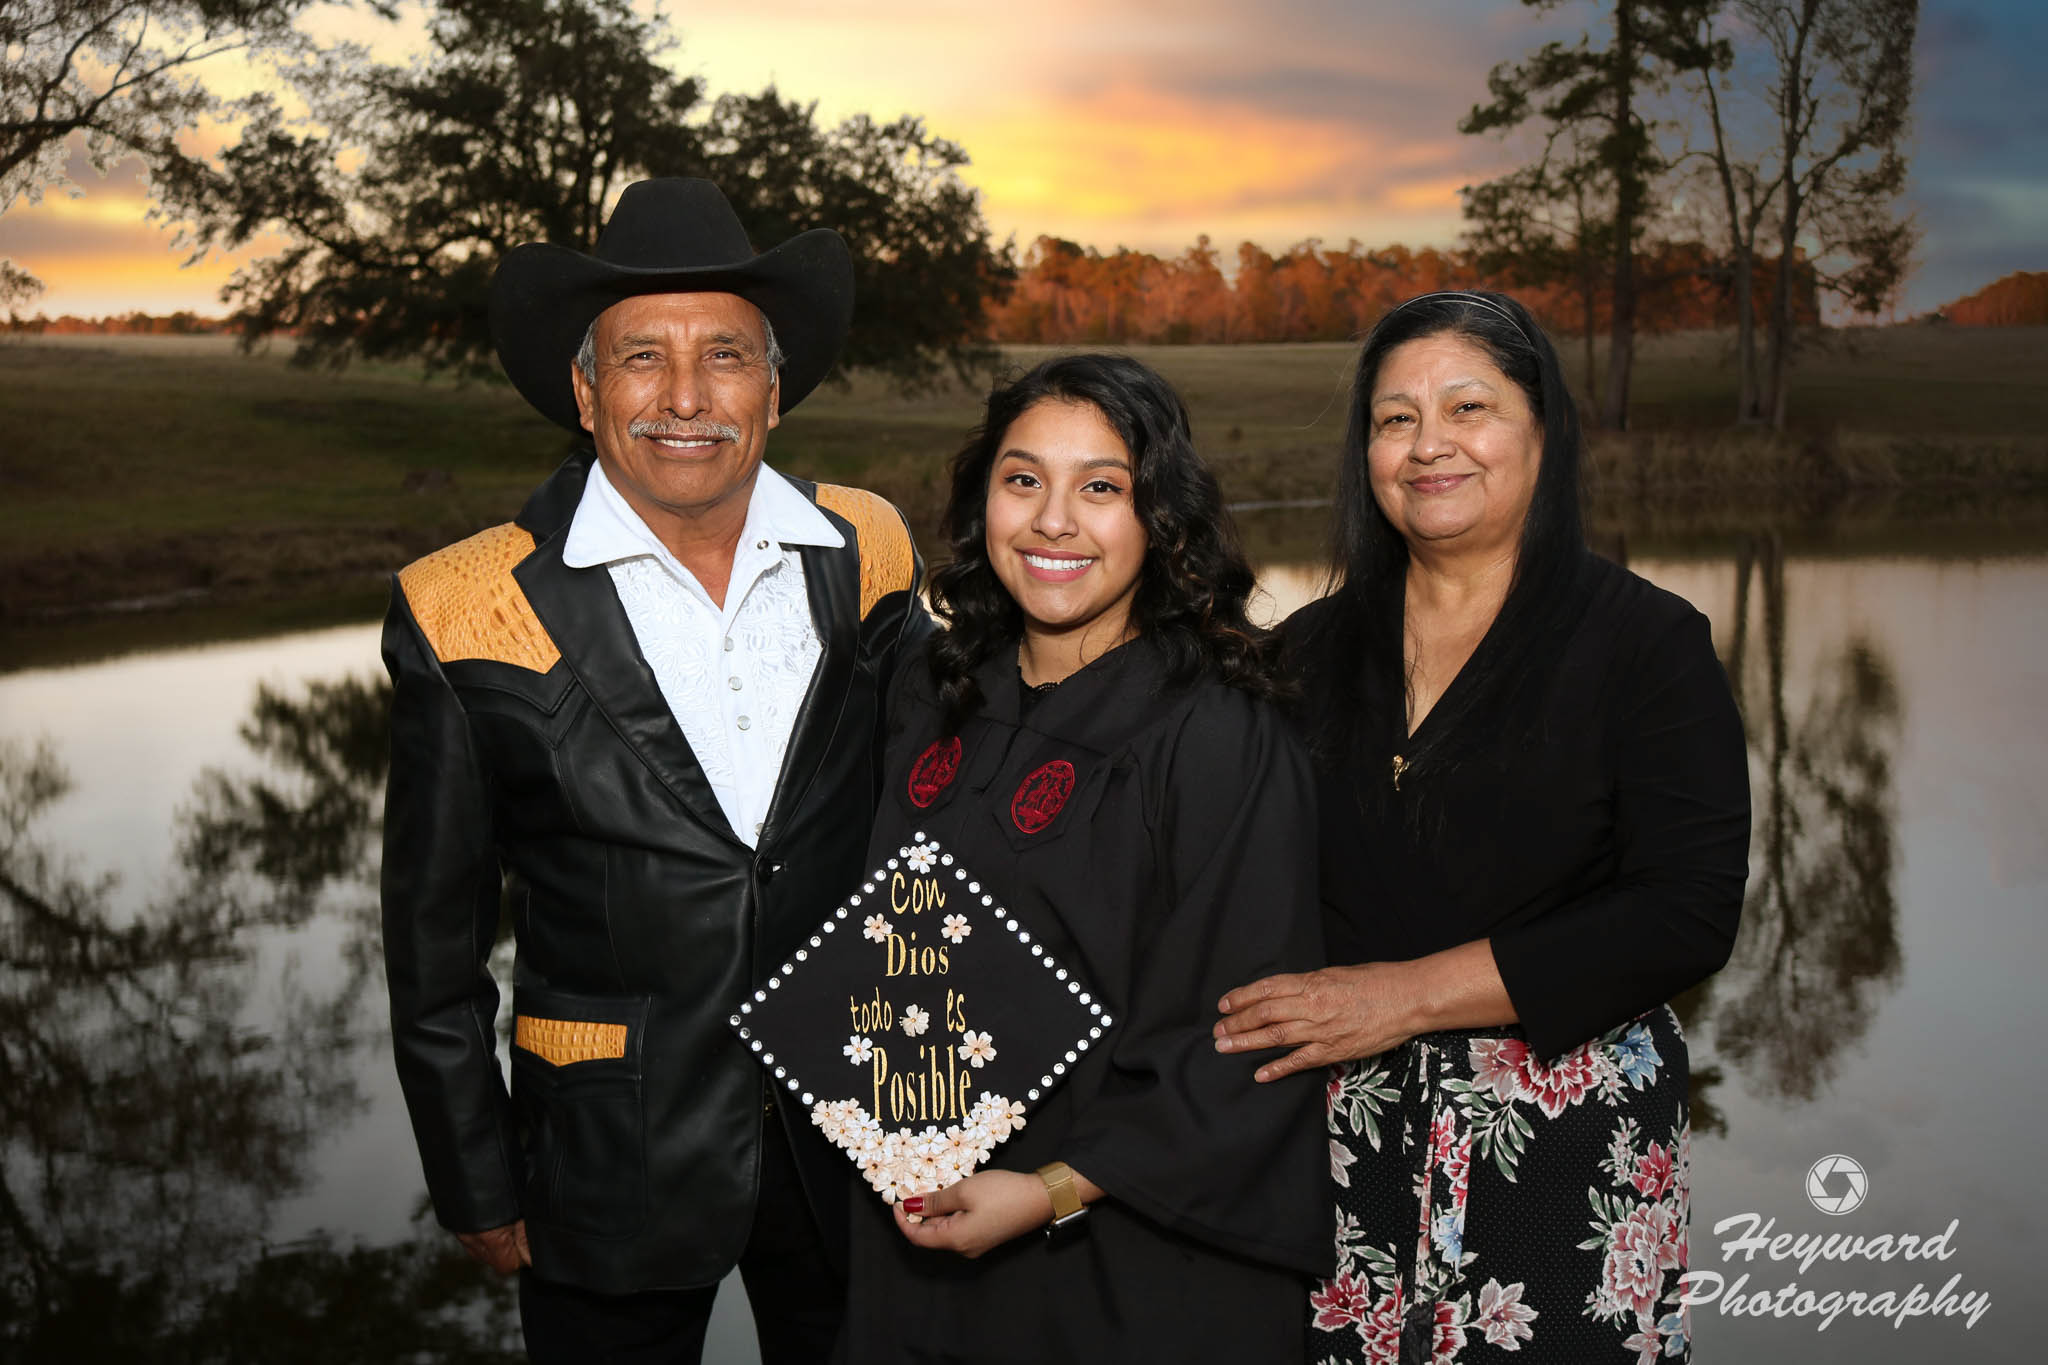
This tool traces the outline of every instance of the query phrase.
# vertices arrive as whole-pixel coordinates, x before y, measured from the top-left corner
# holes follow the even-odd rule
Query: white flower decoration
[[[907,1036],[914,1037],[923,1035],[929,1029],[930,1015],[921,1007],[913,1003],[904,1008],[901,1019],[901,1027]]]
[[[871,1040],[863,1035],[851,1035],[847,1045],[842,1048],[842,1052],[853,1065],[863,1065],[869,1062],[872,1056],[873,1048]]]
[[[958,1055],[978,1070],[996,1057],[997,1051],[993,1045],[991,1033],[987,1031],[978,1032],[965,1030],[958,1048]]]
[[[1007,1138],[1015,1131],[1025,1126],[1025,1106],[1021,1103],[983,1091],[970,1116],[976,1130],[986,1132],[992,1140],[998,1142]]]
[[[813,1122],[854,1158],[868,1184],[889,1203],[908,1195],[946,1188],[973,1174],[1011,1127],[1022,1127],[1022,1105],[984,1091],[967,1125],[884,1131],[879,1121],[852,1099],[819,1101],[810,1109]],[[1002,1132],[991,1132],[987,1118],[1001,1124],[1012,1119]],[[849,1040],[849,1048],[867,1040],[856,1037]],[[986,1033],[978,1037],[985,1045]]]
[[[886,942],[892,930],[890,922],[881,914],[877,913],[867,917],[864,923],[864,936],[878,943]]]
[[[957,946],[973,931],[965,915],[953,914],[945,917],[941,934]]]
[[[928,873],[935,864],[935,849],[929,844],[919,844],[911,847],[905,859],[911,869],[918,873]]]
[[[835,1146],[851,1151],[862,1139],[866,1127],[876,1126],[854,1099],[817,1101],[811,1109],[812,1121]]]

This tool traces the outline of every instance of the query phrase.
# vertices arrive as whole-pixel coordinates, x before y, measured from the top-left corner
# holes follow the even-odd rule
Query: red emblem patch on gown
[[[920,809],[927,808],[956,777],[962,753],[961,740],[957,736],[932,743],[914,763],[908,781],[908,795],[911,802]]]
[[[1025,834],[1034,834],[1044,829],[1063,807],[1074,787],[1075,768],[1066,760],[1053,760],[1037,768],[1020,783],[1011,803],[1012,822]]]

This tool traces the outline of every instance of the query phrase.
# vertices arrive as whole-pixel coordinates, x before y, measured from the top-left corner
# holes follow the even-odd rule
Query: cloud
[[[1224,250],[1247,238],[1275,251],[1312,235],[1333,243],[1449,245],[1461,230],[1457,190],[1513,166],[1525,143],[1457,134],[1456,122],[1483,95],[1486,72],[1555,38],[1570,40],[1596,12],[1582,5],[1540,11],[1504,0],[1435,0],[1426,7],[1324,0],[1043,0],[1021,13],[958,0],[877,0],[852,8],[837,0],[757,0],[741,8],[692,7],[677,14],[675,67],[701,76],[712,94],[778,84],[787,96],[818,101],[821,118],[912,113],[966,147],[992,228],[1026,243],[1043,232],[1098,246],[1177,252],[1205,232]],[[1919,48],[1913,196],[1927,235],[1908,303],[1927,308],[1987,281],[1950,285],[1958,270],[2039,268],[2048,223],[2039,188],[2048,182],[2048,82],[2039,81],[2035,54],[2048,46],[2048,9],[2027,0],[1926,0]],[[169,231],[141,222],[147,200],[136,177],[90,184],[85,208],[18,208],[0,219],[0,249],[51,280],[50,308],[72,308],[67,291],[155,273],[158,294],[210,311],[224,264],[181,273]],[[395,26],[348,7],[326,7],[318,21],[396,61],[420,46],[421,9],[409,4]]]
[[[188,251],[178,245],[173,227],[147,218],[152,203],[140,159],[123,158],[102,179],[75,148],[69,170],[76,189],[52,188],[38,204],[19,203],[0,218],[0,255],[44,280],[48,289],[31,304],[32,311],[91,316],[140,310],[157,313],[187,310],[215,316],[225,312],[217,294],[240,261],[275,250],[282,243],[266,239],[253,251],[226,259],[215,257],[187,266]]]
[[[2034,175],[2048,174],[2048,87],[2040,80],[2039,54],[2048,48],[2048,13],[2031,4],[2023,8],[1985,5],[1974,11],[1931,10],[1920,31],[1915,55],[1916,143],[1922,153],[1938,153],[1937,173],[1958,159],[1963,167],[1988,166],[1993,158],[2020,157]]]
[[[785,0],[735,12],[692,11],[681,18],[681,68],[702,76],[711,89],[748,89],[775,80],[786,93],[817,97],[826,118],[866,110],[888,117],[902,101],[968,150],[993,228],[1027,240],[1046,232],[1098,245],[1177,250],[1205,230],[1220,240],[1251,232],[1275,247],[1312,235],[1390,240],[1388,233],[1456,235],[1458,186],[1491,175],[1511,160],[1497,141],[1461,137],[1454,129],[1493,64],[1534,46],[1559,23],[1492,0],[1454,0],[1403,11],[1346,0],[1278,0],[1254,10],[1232,0],[1047,0],[1031,8],[1029,22],[976,7],[882,0],[853,14],[838,5]]]
[[[971,177],[982,190],[992,225],[1027,239],[1045,232],[1108,248],[1116,244],[1174,252],[1203,232],[1226,242],[1245,234],[1277,247],[1314,234],[1339,241],[1355,236],[1379,245],[1425,222],[1433,233],[1456,229],[1458,188],[1486,172],[1482,157],[1500,155],[1493,147],[1463,148],[1451,139],[1409,140],[1385,133],[1370,121],[1265,109],[1250,101],[1195,100],[1185,94],[1132,84],[1053,104],[1016,100],[965,124],[957,133],[977,154]]]
[[[1970,4],[1932,0],[1924,11],[1915,54],[1916,95],[1911,187],[1906,200],[1924,231],[1917,272],[1906,287],[1906,308],[1917,313],[1951,302],[2014,270],[2048,270],[2048,84],[2040,81],[2039,54],[2048,48],[2048,12],[2031,0],[1977,0]]]
[[[1918,255],[1922,263],[1907,292],[1906,310],[1917,314],[1950,303],[2013,271],[2048,269],[2048,253],[2042,248],[2048,222],[2048,182],[2033,179],[1944,177],[1915,196],[1923,239]]]

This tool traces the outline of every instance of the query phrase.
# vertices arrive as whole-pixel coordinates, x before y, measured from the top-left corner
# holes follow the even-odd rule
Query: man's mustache
[[[742,435],[740,428],[729,424],[706,420],[675,421],[642,419],[631,422],[627,428],[630,439],[654,438],[683,439],[695,438],[720,439],[738,442]]]

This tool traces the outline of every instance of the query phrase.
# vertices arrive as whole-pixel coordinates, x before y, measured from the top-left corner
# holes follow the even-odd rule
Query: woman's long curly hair
[[[1095,410],[1124,443],[1133,462],[1133,507],[1146,536],[1146,548],[1132,605],[1131,624],[1162,651],[1175,684],[1190,682],[1206,669],[1229,685],[1263,697],[1274,694],[1267,632],[1250,622],[1245,607],[1255,581],[1213,475],[1196,452],[1185,407],[1171,386],[1152,369],[1129,357],[1100,353],[1055,357],[990,392],[983,421],[952,460],[950,494],[942,525],[953,559],[930,575],[932,608],[948,628],[934,637],[928,661],[949,730],[957,727],[981,700],[973,671],[1023,635],[1023,614],[995,573],[986,544],[986,510],[991,475],[1007,432],[1022,415],[1041,402],[1083,404]]]

